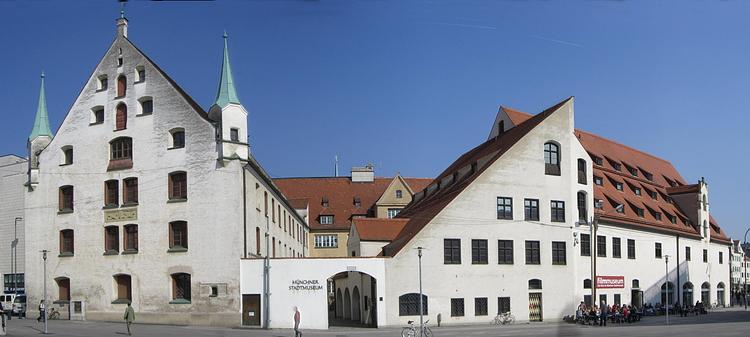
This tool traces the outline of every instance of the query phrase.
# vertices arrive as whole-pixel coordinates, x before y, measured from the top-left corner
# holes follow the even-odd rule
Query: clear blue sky
[[[744,137],[750,131],[748,109],[750,82],[750,1],[301,1],[129,2],[130,38],[206,108],[214,98],[219,72],[223,29],[228,30],[234,74],[241,100],[250,112],[249,122],[252,151],[273,177],[333,175],[333,155],[340,155],[342,172],[354,165],[374,162],[378,175],[435,176],[460,154],[484,140],[500,104],[535,113],[568,96],[576,96],[576,126],[670,160],[690,183],[704,176],[710,184],[712,213],[733,237],[738,238],[750,223],[741,211],[746,205],[750,157]],[[47,97],[53,131],[57,128],[102,54],[114,38],[119,6],[115,1],[0,1],[0,114],[0,153],[25,154],[25,140],[31,128],[37,100],[40,70],[47,73]]]

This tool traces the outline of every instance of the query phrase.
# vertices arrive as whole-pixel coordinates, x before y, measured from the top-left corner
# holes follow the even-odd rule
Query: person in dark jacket
[[[609,312],[609,308],[606,303],[605,301],[601,301],[600,312],[600,326],[606,326]]]

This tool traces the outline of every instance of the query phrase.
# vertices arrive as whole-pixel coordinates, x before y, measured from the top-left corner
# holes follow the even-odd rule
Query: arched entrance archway
[[[338,273],[328,279],[332,290],[329,294],[329,301],[330,309],[328,312],[328,326],[334,326],[363,327],[377,327],[377,306],[379,299],[377,296],[377,283],[375,278],[366,273],[355,271],[348,271]]]
[[[708,282],[704,282],[701,287],[701,301],[704,305],[712,303],[710,301],[710,285]]]
[[[351,298],[350,293],[348,288],[346,288],[344,294],[344,299],[343,303],[344,307],[343,317],[346,321],[347,320],[351,319]]]
[[[352,296],[352,311],[351,320],[355,322],[359,322],[361,323],[360,293],[359,289],[355,286],[353,289]]]

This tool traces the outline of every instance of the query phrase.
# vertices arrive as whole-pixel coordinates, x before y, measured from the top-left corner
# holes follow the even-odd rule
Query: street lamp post
[[[747,270],[747,261],[745,251],[745,249],[743,248],[747,247],[747,236],[749,231],[750,233],[750,228],[747,229],[745,233],[744,238],[745,247],[740,247],[743,252],[743,261],[742,261],[744,268],[744,276],[743,274],[744,284],[743,295],[744,301],[745,309],[746,311],[748,307],[747,302],[747,277],[748,279]]]
[[[419,284],[419,303],[420,325],[420,337],[424,337],[423,309],[423,302],[422,279],[422,263],[421,265],[422,253],[423,247],[417,247],[418,251],[418,256]]]
[[[43,256],[44,266],[43,271],[44,269],[43,275],[44,273],[43,280],[44,284],[43,285],[43,297],[42,302],[44,305],[45,311],[43,315],[44,321],[44,334],[48,334],[47,313],[47,300],[46,302],[47,296],[47,274],[46,270],[47,262],[47,256],[48,250],[42,250]]]
[[[670,304],[669,296],[670,292],[669,285],[669,272],[668,265],[669,255],[664,255],[665,261],[665,270],[666,274],[665,289],[665,302],[666,324],[669,325],[669,302]]]

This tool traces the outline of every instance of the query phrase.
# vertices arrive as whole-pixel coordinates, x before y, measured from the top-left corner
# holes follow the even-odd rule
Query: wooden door
[[[246,326],[261,326],[261,303],[259,294],[243,294],[242,301],[242,324]]]

